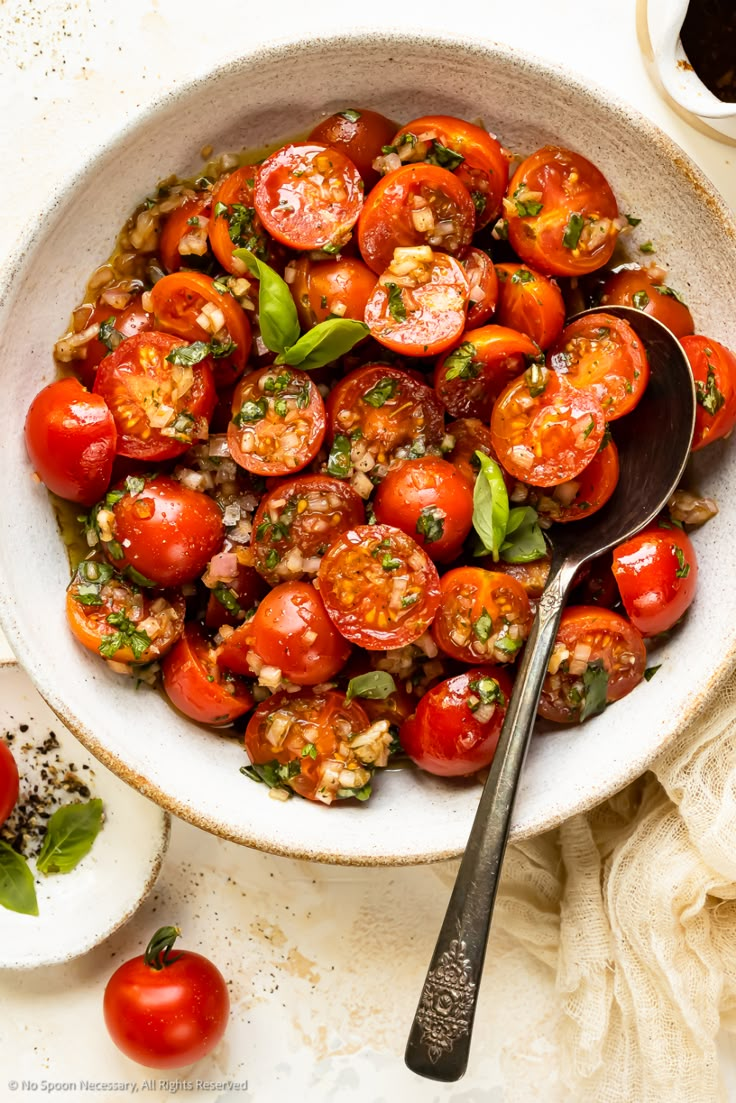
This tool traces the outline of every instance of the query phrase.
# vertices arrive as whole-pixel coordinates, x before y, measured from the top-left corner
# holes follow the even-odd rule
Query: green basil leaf
[[[349,681],[346,693],[346,700],[350,700],[355,697],[361,697],[376,700],[382,700],[386,698],[396,690],[396,686],[393,677],[385,671],[374,671],[353,678]]]
[[[650,667],[647,667],[644,672],[644,678],[647,682],[651,680],[661,668],[662,664],[658,664]]]
[[[522,563],[531,562],[543,557],[547,550],[546,543],[541,528],[538,523],[538,513],[531,507],[517,507],[510,510],[505,537],[500,549],[500,557],[507,563]]]
[[[186,345],[179,346],[166,356],[166,360],[174,365],[187,366],[193,366],[205,359],[210,354],[210,348],[209,344],[201,341],[197,341]]]
[[[563,236],[562,243],[564,247],[572,250],[578,247],[581,234],[585,224],[585,220],[583,216],[578,213],[571,213],[568,220]]]
[[[0,905],[16,913],[38,916],[39,912],[33,875],[25,859],[6,843],[0,840]]]
[[[606,708],[607,702],[608,674],[601,659],[588,663],[587,668],[583,676],[583,702],[580,715],[580,722],[600,713]]]
[[[41,873],[67,873],[74,869],[90,850],[102,826],[103,802],[99,799],[94,799],[84,803],[73,803],[60,807],[50,818],[40,853],[37,860],[37,868]]]
[[[474,490],[473,526],[481,541],[485,551],[492,554],[494,561],[498,561],[500,551],[506,532],[509,516],[509,504],[508,495],[500,467],[493,459],[477,450],[475,454],[480,464],[480,469]]]
[[[338,434],[335,438],[327,462],[327,470],[330,475],[340,478],[348,478],[352,471],[351,451],[353,447],[350,440],[346,435]]]
[[[361,117],[361,113],[354,109],[348,109],[339,113],[340,115],[348,121],[351,122],[357,122]]]
[[[474,360],[477,353],[477,347],[471,342],[464,342],[444,359],[443,367],[446,382],[457,378],[466,379],[477,378],[481,370],[481,365]]]
[[[649,296],[646,291],[646,290],[642,289],[633,293],[632,300],[633,306],[637,309],[644,310],[650,301]]]
[[[683,305],[687,305],[681,294],[667,285],[655,285],[654,289],[662,295],[673,298]]]
[[[287,782],[301,772],[301,763],[297,758],[282,764],[275,759],[263,764],[253,764],[241,767],[239,772],[257,782],[266,784],[268,788],[276,788],[291,789]]]
[[[297,366],[304,371],[314,370],[333,362],[346,353],[368,333],[368,326],[362,322],[346,318],[330,318],[315,326],[285,350],[281,350],[275,363]]]
[[[446,518],[446,512],[436,506],[427,506],[422,509],[416,522],[415,529],[418,534],[424,537],[425,543],[429,543],[434,542],[442,538],[444,534],[444,522]]]
[[[381,380],[361,396],[361,400],[365,403],[375,408],[380,408],[388,401],[394,398],[400,390],[400,381],[386,377]]]
[[[288,285],[271,267],[256,257],[254,253],[247,249],[242,248],[234,251],[233,255],[245,263],[250,273],[259,280],[259,323],[262,340],[271,351],[282,353],[299,341],[300,331],[296,308]]]

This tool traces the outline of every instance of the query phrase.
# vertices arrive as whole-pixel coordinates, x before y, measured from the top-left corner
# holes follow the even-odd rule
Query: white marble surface
[[[156,890],[135,918],[104,945],[76,963],[33,974],[0,973],[0,1100],[47,1098],[50,1084],[77,1084],[55,1092],[71,1100],[113,1101],[131,1093],[111,1086],[85,1090],[81,1081],[133,1082],[154,1103],[182,1094],[196,1101],[244,1098],[243,1084],[258,1103],[277,1103],[294,1093],[307,1102],[394,1100],[499,1103],[552,1098],[558,1078],[554,1044],[529,995],[537,977],[505,945],[492,944],[470,1074],[456,1087],[421,1082],[405,1070],[401,1058],[406,1032],[448,891],[433,869],[355,870],[313,866],[245,851],[175,822],[172,845]],[[375,0],[366,8],[331,0],[309,5],[292,0],[256,5],[250,0],[221,0],[216,6],[179,0],[6,0],[0,8],[0,147],[5,152],[0,228],[0,261],[27,219],[41,219],[53,179],[69,176],[98,143],[174,85],[264,42],[369,26],[413,28],[473,35],[504,42],[574,68],[652,117],[692,155],[736,207],[735,150],[692,130],[661,101],[649,81],[636,37],[636,0],[525,0],[522,10],[496,0],[451,6],[444,0]],[[168,921],[182,925],[188,946],[210,954],[231,981],[233,1016],[227,1037],[215,1054],[186,1077],[149,1075],[118,1054],[106,1036],[100,1013],[103,985],[117,963],[139,950],[155,926]],[[494,1005],[493,978],[508,969],[518,974],[518,997],[513,1007]],[[731,1055],[723,1049],[728,1098],[736,1099]],[[238,1082],[240,1090],[196,1087],[202,1080]],[[37,1084],[10,1094],[10,1080]]]

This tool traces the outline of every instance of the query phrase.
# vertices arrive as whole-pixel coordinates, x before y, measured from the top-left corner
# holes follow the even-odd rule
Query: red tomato
[[[381,344],[397,352],[417,357],[435,355],[445,350],[457,340],[465,327],[468,296],[468,283],[462,267],[450,256],[427,249],[427,257],[413,265],[409,273],[400,277],[395,274],[405,266],[402,261],[394,261],[380,278],[365,308],[365,320],[373,337]]]
[[[367,189],[371,188],[379,178],[379,174],[372,167],[374,160],[382,153],[382,147],[390,144],[396,129],[395,123],[379,113],[361,108],[360,110],[351,109],[331,115],[318,124],[308,136],[308,140],[339,150],[344,153],[357,168]]]
[[[493,314],[496,308],[499,287],[497,272],[490,257],[481,249],[471,247],[461,260],[469,285],[469,299],[466,323],[468,330],[482,326]]]
[[[148,479],[129,477],[124,485],[122,496],[109,509],[105,503],[96,511],[97,522],[102,530],[102,546],[113,565],[120,570],[131,567],[147,580],[161,587],[178,586],[196,579],[204,570],[212,556],[221,548],[223,537],[222,513],[216,502],[204,493],[192,490],[168,475],[157,475]],[[113,537],[105,541],[105,527]]]
[[[232,255],[236,249],[247,248],[261,259],[270,263],[273,258],[274,246],[255,210],[254,195],[256,166],[246,165],[229,174],[218,182],[212,193],[212,214],[208,228],[211,247],[218,261],[226,271],[239,276],[249,276],[245,262]]]
[[[590,462],[574,480],[550,489],[550,494],[543,496],[534,502],[535,507],[540,514],[558,522],[568,522],[582,519],[590,516],[604,506],[612,495],[618,482],[619,474],[618,451],[613,441],[609,440],[605,447],[598,451]]]
[[[215,630],[226,624],[233,627],[240,625],[245,616],[265,594],[266,590],[265,582],[253,567],[244,565],[238,562],[234,568],[234,572],[221,580],[211,591],[205,616],[205,626]],[[235,556],[232,552],[224,552],[228,556]]]
[[[370,795],[369,783],[373,765],[386,765],[391,738],[386,730],[356,752],[354,737],[369,729],[369,719],[357,700],[347,701],[344,694],[336,692],[291,694],[281,691],[271,696],[256,708],[245,732],[245,746],[257,778],[268,778],[269,785],[290,789],[307,799],[327,804],[354,796],[365,799]],[[270,767],[270,774],[257,767]]]
[[[522,372],[528,363],[540,355],[540,350],[530,338],[523,334],[501,326],[492,325],[463,332],[461,344],[438,363],[435,375],[435,388],[441,401],[450,414],[455,417],[475,417],[488,422],[496,398],[508,383]]]
[[[648,638],[668,630],[681,618],[692,602],[695,595],[698,567],[694,548],[687,534],[678,527],[654,526],[647,529],[617,547],[614,552],[613,571],[626,611],[634,625]]]
[[[337,479],[319,475],[302,475],[281,483],[262,498],[254,518],[251,545],[254,553],[256,570],[272,585],[316,575],[322,555],[342,533],[365,523],[365,510],[362,500],[349,484]]]
[[[508,181],[508,155],[495,137],[480,127],[457,118],[446,116],[427,116],[412,121],[402,128],[391,143],[403,159],[411,162],[426,161],[444,166],[452,171],[468,190],[475,206],[477,228],[481,228],[498,217]]]
[[[432,629],[432,635],[438,647],[446,654],[459,661],[474,664],[492,662],[514,662],[530,630],[532,617],[527,593],[517,580],[505,574],[473,567],[462,567],[447,572],[440,581],[440,603]]]
[[[112,321],[117,335],[114,340],[119,341],[121,336],[127,338],[153,328],[153,315],[143,310],[141,295],[137,295],[123,311],[119,311],[99,300],[92,310],[86,325],[101,324]],[[84,386],[91,389],[94,385],[96,373],[100,362],[110,353],[112,345],[104,342],[97,336],[85,346],[85,358],[74,362],[74,370]]]
[[[277,240],[294,249],[319,249],[327,247],[335,252],[348,241],[363,204],[363,183],[356,167],[340,150],[312,142],[282,147],[257,167],[254,197],[255,209],[265,227]]]
[[[243,309],[230,293],[218,291],[212,278],[199,272],[188,271],[174,273],[157,281],[149,292],[157,327],[190,342],[212,342],[216,349],[212,363],[217,386],[227,386],[242,375],[251,349],[251,330],[250,323]],[[220,350],[231,349],[227,354],[220,355]]]
[[[417,640],[429,627],[439,603],[439,580],[434,564],[416,542],[399,529],[381,524],[362,526],[343,534],[326,553],[319,568],[317,584],[329,616],[345,638],[369,650],[382,650],[399,647]]]
[[[683,336],[681,343],[690,364],[696,387],[696,418],[692,449],[695,451],[727,435],[736,423],[736,355],[723,345],[705,336]]]
[[[247,685],[228,671],[222,671],[217,661],[217,651],[212,648],[196,623],[188,622],[182,637],[166,657],[162,665],[163,687],[171,702],[185,715],[198,722],[214,726],[228,725],[253,707],[253,698]]]
[[[621,602],[620,595],[612,569],[612,553],[610,552],[593,560],[583,568],[573,584],[575,590],[572,604],[593,605],[613,608]]]
[[[14,757],[6,743],[0,739],[0,827],[6,822],[18,801],[19,791],[19,777],[17,765]]]
[[[617,305],[633,307],[656,318],[671,330],[678,338],[694,333],[694,325],[691,313],[677,292],[662,283],[661,270],[656,270],[656,275],[648,268],[632,267],[613,273],[606,279],[600,299],[600,306]]]
[[[590,161],[575,152],[554,146],[545,146],[526,159],[517,169],[510,183],[504,209],[508,224],[508,240],[523,262],[545,274],[577,276],[589,273],[605,265],[611,257],[620,230],[616,200],[604,176]]]
[[[115,1045],[130,1059],[150,1068],[167,1069],[188,1066],[210,1053],[222,1039],[228,1023],[230,1003],[227,985],[220,971],[206,958],[190,951],[171,950],[180,932],[177,928],[165,927],[156,932],[143,955],[127,961],[114,972],[105,988],[103,1010],[106,1026]]]
[[[405,166],[383,178],[372,190],[366,199],[358,226],[359,248],[365,262],[378,274],[385,272],[395,257],[395,249],[428,246],[454,255],[464,253],[471,242],[475,221],[475,208],[467,188],[450,172],[434,165],[421,164]]]
[[[185,602],[180,593],[152,594],[114,573],[108,564],[89,560],[81,560],[67,589],[66,612],[69,626],[80,643],[94,653],[118,663],[147,663],[162,657],[172,646],[184,631]]]
[[[117,431],[113,417],[104,399],[86,391],[76,379],[66,378],[50,384],[37,394],[28,410],[24,428],[26,450],[36,473],[50,490],[61,497],[82,505],[91,506],[104,494],[110,482],[117,441]]]
[[[355,370],[340,380],[326,399],[330,438],[334,445],[342,440],[349,451],[353,440],[352,454],[363,458],[368,453],[380,464],[385,464],[402,450],[429,448],[440,444],[444,435],[444,418],[442,409],[434,390],[407,373],[383,364],[369,364]],[[345,475],[350,474],[352,460],[348,454]]]
[[[200,257],[206,255],[208,243],[207,231],[211,216],[212,200],[210,194],[189,199],[169,214],[164,222],[159,239],[159,253],[163,266],[169,274],[175,272],[192,257]]]
[[[499,397],[494,407],[491,420],[491,431],[493,446],[503,467],[517,479],[535,486],[553,486],[573,479],[590,463],[601,445],[605,429],[605,420],[600,403],[593,393],[575,388],[558,375],[535,365],[525,375],[509,384]]]
[[[546,674],[538,711],[546,719],[562,723],[579,722],[587,704],[589,710],[594,707],[594,693],[601,697],[596,711],[601,711],[604,703],[618,700],[629,694],[642,679],[646,663],[646,652],[640,632],[623,617],[612,611],[595,607],[579,606],[566,608],[563,612],[550,664],[550,673]]]
[[[402,725],[399,738],[404,751],[421,768],[439,776],[464,776],[489,766],[494,756],[512,687],[511,681],[504,668],[488,666],[471,669],[434,686],[421,698],[415,715]]]
[[[292,474],[304,467],[317,455],[324,438],[326,425],[324,404],[317,388],[307,373],[292,368],[280,367],[266,367],[246,375],[239,383],[233,398],[233,417],[228,429],[228,446],[233,459],[242,467],[257,475],[275,476]]]
[[[181,455],[198,439],[206,437],[208,424],[216,402],[216,393],[209,361],[204,360],[190,368],[175,365],[167,359],[184,342],[167,334],[151,331],[128,338],[100,364],[93,390],[105,400],[113,416],[118,433],[117,454],[144,461],[160,461]],[[191,383],[183,393],[178,389],[191,378]]]
[[[515,264],[498,264],[495,268],[499,283],[496,319],[499,325],[511,328],[527,335],[542,349],[546,349],[560,337],[565,323],[565,306],[562,294],[556,283],[523,265]]]
[[[630,412],[639,402],[646,388],[649,377],[649,365],[644,345],[628,323],[612,315],[597,313],[579,318],[565,328],[559,340],[548,353],[548,364],[573,386],[592,392],[601,403],[607,420],[614,420]]]
[[[491,439],[490,429],[477,418],[461,418],[447,425],[447,434],[453,438],[455,442],[451,451],[447,453],[445,458],[467,479],[471,486],[475,485],[480,466],[475,454],[478,450],[489,456],[497,462]],[[515,480],[501,469],[508,489],[512,491]]]
[[[376,275],[361,261],[351,257],[342,257],[338,259],[314,261],[303,255],[288,265],[286,276],[291,275],[290,289],[296,306],[302,328],[309,329],[318,323],[335,316],[363,321],[366,305],[376,285]]]
[[[467,480],[448,461],[434,457],[424,457],[404,462],[391,470],[380,484],[374,500],[375,517],[379,524],[394,526],[407,533],[437,562],[449,562],[458,554],[472,526],[473,504],[472,490]]]
[[[332,678],[342,669],[350,654],[350,645],[339,633],[326,613],[323,601],[313,586],[309,582],[293,581],[276,586],[261,602],[251,623],[246,624],[248,644],[266,664],[280,669],[285,678],[298,685],[305,686],[317,685]],[[221,650],[219,658],[220,664],[229,667],[228,656],[239,641],[233,639],[241,630],[237,630],[226,641]]]

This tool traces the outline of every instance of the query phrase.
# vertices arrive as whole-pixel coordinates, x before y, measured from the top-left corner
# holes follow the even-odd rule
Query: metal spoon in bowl
[[[605,307],[605,312],[626,320],[643,341],[649,358],[650,380],[642,400],[631,413],[616,423],[615,439],[619,449],[620,479],[607,507],[592,518],[557,528],[549,581],[540,601],[507,710],[495,756],[482,795],[417,1008],[405,1055],[406,1065],[417,1074],[439,1081],[457,1081],[465,1072],[488,935],[516,792],[562,610],[574,577],[584,563],[631,537],[659,514],[679,482],[690,451],[695,419],[695,391],[688,361],[678,341],[662,323],[630,307]]]

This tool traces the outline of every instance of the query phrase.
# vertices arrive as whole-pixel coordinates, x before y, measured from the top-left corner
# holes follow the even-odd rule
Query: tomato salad
[[[251,763],[242,770],[283,800],[293,793],[323,804],[370,795],[373,775],[399,751],[430,773],[449,777],[482,771],[492,760],[519,660],[549,571],[555,524],[572,524],[604,508],[619,482],[616,423],[638,405],[650,376],[646,351],[630,325],[606,311],[609,304],[628,304],[656,317],[681,338],[693,370],[699,402],[695,449],[728,435],[736,421],[736,355],[713,339],[696,333],[691,313],[658,265],[615,264],[619,238],[641,221],[623,213],[601,171],[578,152],[548,145],[516,161],[484,126],[448,116],[425,116],[399,125],[371,110],[347,109],[322,120],[310,134],[257,160],[224,155],[194,181],[169,180],[128,219],[110,260],[98,268],[54,353],[65,377],[41,390],[28,411],[24,436],[34,471],[54,494],[88,511],[79,520],[82,546],[65,599],[69,626],[81,644],[117,673],[161,687],[179,713],[206,726],[239,732]],[[586,571],[563,617],[541,698],[540,715],[557,723],[583,722],[651,676],[644,643],[673,628],[693,601],[698,567],[688,530],[715,515],[715,502],[679,489],[665,516]],[[593,302],[598,310],[575,320],[570,316]]]

